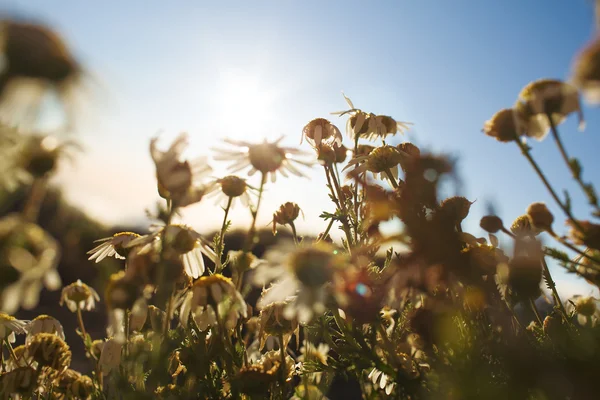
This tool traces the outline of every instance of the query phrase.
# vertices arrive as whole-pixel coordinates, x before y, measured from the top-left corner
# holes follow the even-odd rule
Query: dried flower
[[[61,338],[54,334],[48,333],[41,333],[32,337],[25,349],[25,357],[30,358],[36,362],[41,366],[47,366],[60,373],[67,369],[69,367],[71,360],[71,352],[68,345]]]
[[[7,400],[13,398],[12,395],[30,395],[37,386],[37,372],[32,367],[27,366],[14,369],[11,371],[0,375],[0,398]]]
[[[260,343],[259,350],[263,349],[265,345],[267,337],[270,336],[276,337],[283,336],[283,346],[287,347],[292,334],[296,334],[297,342],[299,339],[299,326],[297,318],[288,319],[284,317],[284,311],[290,302],[274,302],[262,308],[259,315],[259,333]]]
[[[78,280],[77,281],[64,287],[61,294],[60,305],[66,304],[68,308],[71,312],[75,312],[79,309],[80,310],[90,311],[95,308],[95,302],[100,300],[98,294],[94,289]]]
[[[327,365],[327,361],[328,355],[330,349],[328,345],[324,343],[321,343],[317,346],[310,342],[305,341],[304,345],[300,349],[300,356],[298,356],[298,361],[302,362],[309,361],[316,361],[323,365]],[[322,378],[323,372],[314,372],[309,374],[311,380],[318,384],[320,383]]]
[[[29,322],[24,320],[19,320],[14,317],[1,312],[0,313],[0,341],[7,340],[12,343],[16,341],[15,334],[23,334],[27,333],[27,326]]]
[[[301,177],[305,175],[295,166],[300,165],[308,167],[312,166],[312,162],[302,160],[297,157],[305,154],[299,150],[288,147],[282,147],[278,144],[283,140],[283,136],[274,142],[269,142],[265,140],[261,143],[255,144],[243,141],[225,140],[226,143],[245,149],[236,151],[221,149],[216,149],[217,153],[214,160],[229,161],[234,161],[229,169],[233,173],[252,167],[247,175],[252,176],[258,171],[266,177],[270,175],[271,181],[275,183],[276,177],[276,171],[287,178],[288,173]]]
[[[552,228],[551,226],[554,220],[553,216],[544,203],[539,202],[530,204],[527,210],[527,214],[533,226],[538,229],[545,231],[552,232]]]
[[[236,289],[230,279],[218,274],[202,277],[195,282],[182,304],[180,312],[180,318],[183,326],[187,326],[189,315],[193,317],[200,330],[204,331],[209,327],[219,325],[223,323],[225,327],[230,329],[236,326],[237,322],[240,317],[247,318],[247,306],[242,296]]]
[[[580,130],[585,126],[577,89],[573,86],[558,80],[550,79],[542,79],[530,83],[521,90],[515,107],[523,118],[526,125],[525,130],[526,135],[542,141],[550,129],[550,122],[547,116],[551,116],[554,125],[558,125],[564,121],[568,115],[575,112],[579,118]]]
[[[455,196],[446,199],[441,202],[440,207],[440,212],[454,224],[458,225],[468,216],[471,206],[475,201],[471,202],[464,197],[460,196]]]
[[[97,263],[108,257],[114,257],[118,259],[125,259],[131,249],[128,246],[133,240],[140,237],[140,235],[132,232],[119,232],[110,237],[100,239],[95,241],[95,243],[102,243],[86,253],[90,255],[89,260],[93,260]]]
[[[510,142],[518,139],[517,138],[525,133],[525,123],[517,109],[502,109],[492,116],[492,118],[484,123],[483,132],[487,135],[492,137],[501,142]]]
[[[317,118],[309,122],[303,129],[302,134],[302,138],[306,137],[307,140],[314,148],[319,149],[323,144],[330,145],[336,144],[341,147],[342,139],[342,135],[338,128],[325,118]]]
[[[291,202],[286,202],[280,206],[278,210],[273,214],[272,227],[272,231],[275,236],[276,232],[277,232],[276,227],[277,224],[282,225],[289,225],[293,227],[295,221],[298,217],[301,212],[302,212],[298,204]]]
[[[173,201],[175,207],[183,207],[200,201],[204,195],[206,190],[204,180],[212,170],[208,164],[206,157],[199,158],[193,161],[180,161],[181,155],[188,145],[188,138],[187,134],[181,134],[176,138],[167,151],[158,150],[156,146],[159,138],[152,138],[150,145],[150,152],[156,166],[156,173],[159,193],[162,197],[170,199]]]
[[[587,101],[593,104],[598,104],[600,101],[600,38],[596,37],[581,51],[574,62],[572,74],[572,81],[582,92]]]
[[[570,226],[569,234],[569,238],[577,245],[584,245],[588,247],[596,250],[600,250],[600,225],[593,223],[589,221],[578,221],[578,226],[574,224],[571,220],[567,220],[567,225]]]
[[[27,324],[27,330],[26,345],[32,340],[34,336],[40,333],[48,333],[56,335],[63,340],[65,340],[64,330],[60,322],[56,319],[50,316],[46,315],[39,315]]]

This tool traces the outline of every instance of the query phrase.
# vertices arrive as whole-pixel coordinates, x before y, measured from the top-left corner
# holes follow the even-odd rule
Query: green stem
[[[331,218],[329,223],[325,231],[323,232],[322,237],[323,238],[325,238],[328,234],[329,233],[332,226],[334,222],[335,222],[333,218]]]
[[[47,178],[36,178],[33,182],[31,186],[29,196],[26,202],[22,212],[23,217],[28,221],[32,222],[36,221],[43,201],[46,193],[47,185]]]
[[[352,237],[348,223],[347,214],[340,195],[341,191],[338,186],[334,176],[331,176],[330,171],[325,165],[324,167],[326,176],[329,186],[334,204],[335,204],[342,215],[341,220],[343,227],[343,231],[345,232],[347,241],[348,251],[349,253],[352,243]],[[335,194],[337,189],[337,195]]]
[[[16,355],[12,346],[8,340],[9,339],[4,339],[5,344],[6,344],[9,351],[10,355],[15,363],[16,366],[18,366],[18,359]]]
[[[230,209],[233,201],[233,197],[228,197],[228,201],[224,211],[225,212],[224,217],[219,236],[218,246],[217,253],[217,264],[215,268],[215,273],[220,273],[222,269],[222,258],[224,247],[223,241],[224,239],[225,231],[227,224],[227,220]]]
[[[79,327],[81,329],[82,337],[83,335],[84,344],[86,343],[86,339],[87,335],[84,324],[80,307],[78,305],[76,311]]]
[[[542,257],[542,264],[547,284],[551,290],[556,304],[559,308],[566,323],[568,321],[567,313],[557,291],[555,282],[552,278],[549,268],[546,262],[544,257]]]

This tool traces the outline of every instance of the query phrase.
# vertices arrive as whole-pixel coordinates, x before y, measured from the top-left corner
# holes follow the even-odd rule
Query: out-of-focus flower
[[[46,315],[39,315],[27,324],[27,330],[26,345],[32,340],[34,336],[40,333],[48,333],[56,335],[63,340],[65,340],[64,330],[60,322],[56,319],[50,316]]]
[[[223,323],[225,327],[230,329],[236,326],[237,322],[240,317],[247,318],[247,306],[242,296],[236,289],[230,279],[218,274],[202,277],[196,281],[184,300],[180,312],[180,318],[183,326],[187,326],[190,314],[194,319],[200,330],[204,331],[209,327],[219,325]]]
[[[587,221],[582,220],[578,221],[578,226],[575,225],[571,220],[567,220],[566,224],[570,227],[569,234],[569,238],[577,245],[584,245],[588,247],[596,250],[600,250],[600,225]]]
[[[2,116],[16,122],[23,120],[37,120],[37,114],[47,93],[51,91],[56,94],[61,102],[68,117],[72,117],[72,109],[76,100],[75,91],[81,81],[83,71],[63,39],[53,30],[44,26],[23,21],[5,19],[0,21],[0,55],[3,60],[3,67],[0,71],[0,108]]]
[[[492,116],[492,118],[484,123],[483,132],[487,135],[492,137],[501,142],[510,142],[518,139],[521,135],[525,134],[526,123],[520,113],[515,109],[512,108],[508,109],[502,109]]]
[[[533,226],[538,229],[545,231],[552,232],[552,224],[554,220],[553,216],[544,203],[538,202],[530,204],[527,210],[527,214]]]
[[[132,331],[141,331],[147,319],[148,315],[148,305],[146,300],[144,297],[140,297],[134,304],[131,310],[129,317],[129,329]]]
[[[600,309],[598,308],[599,300],[590,296],[586,297],[579,295],[574,295],[567,303],[567,309],[569,312],[577,314],[577,318],[580,325],[588,325],[592,326],[596,325],[600,316]]]
[[[277,211],[273,213],[272,226],[272,231],[275,236],[276,232],[277,232],[276,227],[277,224],[282,225],[288,225],[293,226],[295,221],[298,217],[302,211],[298,205],[298,204],[291,202],[287,202],[282,204]]]
[[[172,225],[153,227],[153,233],[135,239],[129,243],[128,247],[140,246],[139,254],[143,254],[152,251],[153,246],[160,244],[175,251],[178,255],[183,264],[185,273],[189,276],[195,279],[201,276],[205,270],[205,264],[202,255],[206,255],[213,263],[217,258],[209,242],[193,229],[184,225],[172,224]]]
[[[308,142],[316,149],[320,148],[323,144],[330,145],[337,144],[335,145],[342,146],[342,136],[340,130],[328,120],[323,118],[316,118],[311,121],[303,128],[302,135],[302,140],[305,136]]]
[[[311,167],[314,163],[297,158],[305,153],[297,149],[289,147],[283,147],[279,145],[283,137],[282,137],[272,143],[265,140],[261,143],[255,144],[245,141],[225,140],[226,143],[239,147],[238,151],[226,149],[215,149],[216,153],[214,160],[231,161],[234,163],[229,168],[231,173],[235,173],[250,167],[249,176],[259,172],[265,176],[270,176],[271,181],[275,183],[277,171],[286,178],[289,173],[303,178],[304,174],[296,167],[299,165],[307,167]]]
[[[288,304],[287,302],[274,302],[263,307],[260,312],[259,319],[260,323],[259,333],[260,343],[259,350],[263,350],[268,336],[276,337],[283,336],[283,346],[286,348],[292,336],[295,332],[297,341],[299,340],[299,325],[296,318],[286,319],[283,314]]]
[[[454,224],[458,225],[468,216],[471,206],[474,202],[470,201],[464,197],[460,196],[453,196],[442,201],[440,205],[440,213],[446,218]]]
[[[100,239],[95,241],[95,243],[102,243],[86,253],[91,256],[87,260],[93,260],[97,263],[108,257],[114,257],[118,259],[125,259],[130,249],[127,247],[132,240],[140,237],[140,235],[132,232],[119,232],[110,237]]]
[[[523,215],[516,218],[511,225],[510,229],[512,233],[518,237],[533,237],[537,236],[540,232],[540,230],[536,228],[532,225],[531,221],[528,215]]]
[[[295,389],[294,395],[289,400],[328,400],[328,399],[319,388],[318,386],[312,385],[307,385],[299,384]]]
[[[252,254],[253,253],[242,251],[243,250],[235,251],[233,250],[228,252],[228,264],[232,270],[238,273],[244,272],[255,269],[259,265],[263,262],[263,261]]]
[[[573,86],[560,80],[550,79],[542,79],[530,83],[523,88],[520,93],[515,108],[523,119],[525,126],[525,134],[538,140],[543,140],[550,130],[550,122],[547,115],[550,115],[555,126],[563,122],[570,113],[577,113],[579,118],[580,129],[583,129],[585,125],[581,108],[578,90]]]
[[[60,302],[61,305],[65,304],[71,312],[75,312],[78,310],[92,311],[95,307],[95,302],[100,300],[97,292],[92,288],[86,284],[81,282],[81,280],[77,280],[77,281],[66,286],[62,290]]]
[[[358,156],[349,161],[343,171],[353,168],[350,172],[352,174],[361,174],[365,172],[371,172],[376,179],[380,174],[382,178],[389,179],[386,173],[390,171],[394,179],[398,180],[398,167],[405,157],[406,158],[410,156],[392,145],[383,145],[372,150],[368,155]],[[358,167],[354,168],[353,167],[358,164]]]
[[[297,359],[301,362],[310,361],[318,361],[320,364],[327,365],[327,361],[328,355],[330,349],[328,345],[324,343],[321,343],[317,346],[310,342],[305,342],[303,346],[300,349],[300,355]],[[320,383],[322,378],[323,372],[314,372],[309,374],[310,378],[318,384]]]
[[[25,357],[29,358],[38,363],[39,366],[46,366],[51,368],[60,374],[62,372],[68,368],[71,362],[71,352],[68,345],[61,338],[54,334],[48,333],[39,333],[32,338],[27,345],[25,351]]]
[[[596,37],[581,51],[575,60],[572,72],[572,81],[582,92],[586,100],[592,104],[596,104],[600,103],[600,38]]]
[[[188,145],[188,138],[187,134],[180,134],[166,151],[162,151],[157,148],[157,144],[158,138],[152,138],[150,145],[150,152],[156,166],[156,172],[159,194],[163,197],[172,200],[175,207],[184,207],[200,201],[206,192],[206,188],[204,182],[208,175],[212,170],[207,162],[207,158],[203,157],[190,161],[181,161],[181,155]]]
[[[12,343],[16,341],[15,334],[26,334],[29,321],[19,320],[12,316],[0,312],[0,341],[7,340]]]
[[[250,192],[256,190],[247,184],[246,180],[234,175],[230,175],[223,178],[217,179],[208,184],[206,194],[209,197],[214,197],[218,200],[215,202],[225,208],[227,204],[230,200],[231,202],[230,208],[234,206],[237,199],[239,199],[244,207],[250,207]]]
[[[489,215],[490,216],[485,216],[481,218],[480,223],[480,227],[486,231],[490,233],[496,233],[504,228],[502,219],[497,216]]]
[[[106,340],[102,348],[101,354],[98,363],[103,375],[108,375],[112,369],[116,368],[120,365],[121,361],[122,343],[111,338]]]
[[[254,279],[254,284],[258,286],[264,286],[270,282],[275,281],[268,291],[265,291],[257,303],[260,309],[274,302],[290,301],[284,310],[284,316],[288,319],[293,319],[296,315],[300,323],[308,323],[315,314],[320,316],[325,310],[325,304],[330,292],[330,283],[336,269],[344,265],[345,257],[333,246],[325,242],[320,242],[312,244],[296,247],[289,243],[284,243],[268,251],[265,256],[266,263],[255,270]]]
[[[269,351],[251,365],[243,366],[239,371],[235,379],[236,384],[242,393],[252,396],[268,396],[270,385],[277,381],[281,368],[281,359],[279,351]],[[287,382],[292,378],[294,363],[290,356],[286,356],[286,363],[284,372]]]
[[[386,395],[391,395],[392,391],[396,385],[394,381],[389,378],[386,374],[379,370],[374,367],[369,374],[368,377],[372,382],[375,386],[385,391]]]
[[[358,324],[369,323],[377,320],[379,312],[381,308],[382,298],[385,292],[381,288],[376,286],[376,283],[370,275],[365,267],[348,266],[334,276],[334,294],[339,306],[344,312],[347,317],[352,317]],[[352,258],[356,257],[354,253]]]
[[[43,286],[50,290],[57,290],[61,284],[60,277],[57,272],[56,268],[60,254],[60,249],[57,242],[49,234],[36,224],[26,221],[20,214],[10,214],[0,219],[0,270],[3,278],[0,284],[1,297],[0,302],[0,310],[9,313],[13,313],[21,306],[26,309],[31,309],[37,306],[40,292]]]

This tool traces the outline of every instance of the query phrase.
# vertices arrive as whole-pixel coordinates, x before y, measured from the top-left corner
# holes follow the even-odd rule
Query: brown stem
[[[36,221],[44,198],[46,193],[47,185],[47,178],[36,178],[33,182],[31,186],[29,196],[24,206],[22,214],[25,219],[32,222]]]
[[[386,169],[385,172],[390,181],[391,184],[395,189],[399,187],[397,182],[392,173],[390,170],[391,169]]]

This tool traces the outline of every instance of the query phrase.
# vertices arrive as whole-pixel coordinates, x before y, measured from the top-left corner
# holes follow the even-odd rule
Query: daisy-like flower
[[[296,318],[288,319],[284,318],[284,311],[288,305],[288,302],[274,302],[262,308],[259,315],[259,333],[260,343],[259,350],[263,349],[269,337],[278,337],[281,335],[283,338],[283,346],[287,347],[292,335],[296,333],[296,340],[299,341],[299,325]]]
[[[65,340],[64,330],[60,322],[56,319],[50,316],[46,315],[39,315],[27,324],[27,330],[26,345],[32,340],[34,336],[40,333],[48,333],[56,335],[63,340]]]
[[[313,163],[297,158],[305,153],[297,149],[289,147],[283,147],[279,145],[284,136],[273,142],[269,142],[265,140],[261,143],[255,144],[243,141],[225,140],[226,143],[242,148],[238,151],[222,149],[215,149],[217,153],[214,160],[227,161],[233,161],[233,164],[229,168],[232,173],[238,172],[250,167],[249,177],[260,171],[266,179],[269,175],[272,182],[276,182],[276,171],[285,177],[288,177],[288,173],[301,177],[305,176],[297,167],[297,165],[311,167]]]
[[[157,148],[158,138],[152,138],[150,145],[150,152],[153,160],[156,166],[156,172],[159,194],[163,197],[172,200],[176,207],[183,207],[200,201],[204,195],[206,190],[204,183],[205,179],[212,170],[208,164],[205,156],[192,161],[181,161],[181,155],[188,145],[188,138],[187,134],[180,134],[166,151],[162,151]]]
[[[0,375],[0,398],[4,399],[19,398],[21,397],[14,397],[11,395],[19,396],[23,393],[32,393],[38,385],[37,376],[38,378],[38,373],[34,368],[26,366],[14,369],[4,374]]]
[[[220,204],[224,208],[231,201],[230,207],[235,206],[236,200],[240,200],[244,207],[250,207],[250,193],[256,190],[245,182],[246,180],[234,175],[230,175],[223,178],[217,179],[209,183],[207,186],[206,197],[216,197],[216,204]]]
[[[72,356],[70,349],[63,339],[54,334],[48,333],[39,333],[30,340],[26,347],[24,357],[27,359],[31,359],[39,364],[39,366],[46,366],[51,368],[59,373],[67,369],[70,364]]]
[[[91,287],[86,284],[81,282],[81,280],[79,280],[64,287],[61,294],[60,305],[66,304],[66,305],[71,312],[75,312],[78,310],[92,311],[95,307],[95,302],[100,300],[97,292]]]
[[[230,329],[236,326],[240,317],[247,318],[247,306],[242,296],[236,289],[230,279],[218,274],[202,277],[195,282],[191,290],[187,295],[182,304],[180,312],[180,318],[183,326],[187,326],[190,315],[194,319],[200,330],[204,331],[209,327],[219,325],[219,321],[225,324],[226,328]]]
[[[272,225],[272,231],[275,236],[277,231],[276,228],[277,224],[282,225],[290,225],[294,231],[295,229],[294,222],[298,217],[302,211],[298,205],[298,204],[291,202],[287,202],[282,204],[278,210],[273,214]]]
[[[592,326],[596,325],[600,316],[600,311],[598,307],[599,300],[591,296],[586,297],[579,295],[574,295],[567,303],[567,307],[568,311],[577,315],[577,320],[580,325],[588,325]]]
[[[43,286],[50,290],[57,290],[62,283],[56,269],[60,253],[60,247],[53,237],[36,224],[26,221],[21,214],[11,214],[0,219],[0,261],[2,278],[2,288],[0,300],[0,310],[7,313],[13,313],[21,306],[26,309],[31,309],[37,306],[40,292]]]
[[[596,37],[593,41],[586,46],[578,55],[574,63],[572,71],[572,81],[582,92],[586,100],[592,104],[596,104],[600,103],[600,38]]]
[[[396,385],[394,381],[390,380],[388,376],[380,370],[373,368],[369,374],[368,377],[372,382],[375,386],[385,391],[386,395],[390,396],[393,390]]]
[[[141,246],[137,253],[142,254],[152,251],[153,247],[160,243],[163,246],[167,246],[178,254],[183,264],[185,273],[190,277],[195,279],[201,276],[205,270],[205,264],[202,255],[206,255],[212,262],[215,262],[216,256],[209,242],[205,239],[197,232],[188,226],[175,224],[164,226],[155,226],[151,228],[154,231],[148,235],[142,236],[131,241],[127,247]]]
[[[26,334],[29,321],[19,320],[14,317],[4,313],[0,312],[0,341],[7,340],[11,343],[14,343],[16,339],[14,334]]]
[[[389,179],[386,172],[390,171],[394,179],[398,180],[399,166],[403,160],[410,157],[408,154],[394,146],[384,145],[374,149],[367,155],[358,156],[349,161],[343,171],[353,168],[351,172],[353,174],[361,174],[367,172],[371,172],[376,179],[378,176]],[[359,167],[352,168],[357,165]]]
[[[350,108],[349,110],[331,113],[340,116],[347,114],[350,115],[346,125],[347,134],[354,140],[357,136],[369,139],[384,138],[388,135],[392,135],[398,133],[403,133],[409,129],[413,123],[397,121],[392,117],[381,115],[376,115],[372,113],[368,113],[356,108],[350,99],[344,93],[343,95]]]
[[[491,119],[485,122],[482,131],[487,135],[501,142],[510,142],[525,134],[526,122],[517,110],[512,108],[507,109],[503,109],[494,114]]]
[[[318,149],[324,144],[331,145],[335,144],[338,146],[342,146],[342,136],[340,130],[328,120],[323,118],[312,119],[303,129],[301,141],[302,144],[302,139],[306,138],[310,145]]]
[[[304,345],[300,349],[301,354],[298,358],[298,361],[302,362],[309,361],[318,361],[320,364],[327,365],[327,361],[328,355],[330,349],[328,345],[324,343],[321,343],[317,346],[310,342],[305,342]],[[310,373],[311,376],[318,385],[320,383],[322,378],[323,372],[319,371]]]
[[[296,247],[290,243],[285,243],[268,251],[265,256],[266,262],[255,270],[254,279],[254,284],[258,286],[264,286],[270,282],[276,281],[260,298],[257,305],[261,309],[274,302],[289,301],[284,309],[284,318],[291,319],[297,316],[300,323],[308,323],[315,314],[320,315],[326,310],[325,304],[330,294],[330,283],[336,269],[344,265],[345,257],[339,253],[335,247],[325,242],[318,242],[313,244]]]
[[[525,134],[538,140],[543,140],[550,130],[550,122],[547,115],[550,115],[555,126],[563,122],[570,113],[577,113],[579,120],[579,127],[581,131],[585,126],[579,98],[579,93],[575,87],[559,80],[551,79],[542,79],[530,83],[521,90],[515,108],[525,123]]]
[[[119,232],[110,237],[99,239],[94,242],[100,244],[85,254],[91,255],[87,260],[94,260],[98,263],[107,257],[113,257],[119,259],[125,259],[130,249],[127,247],[132,240],[140,237],[140,235],[132,232]]]

